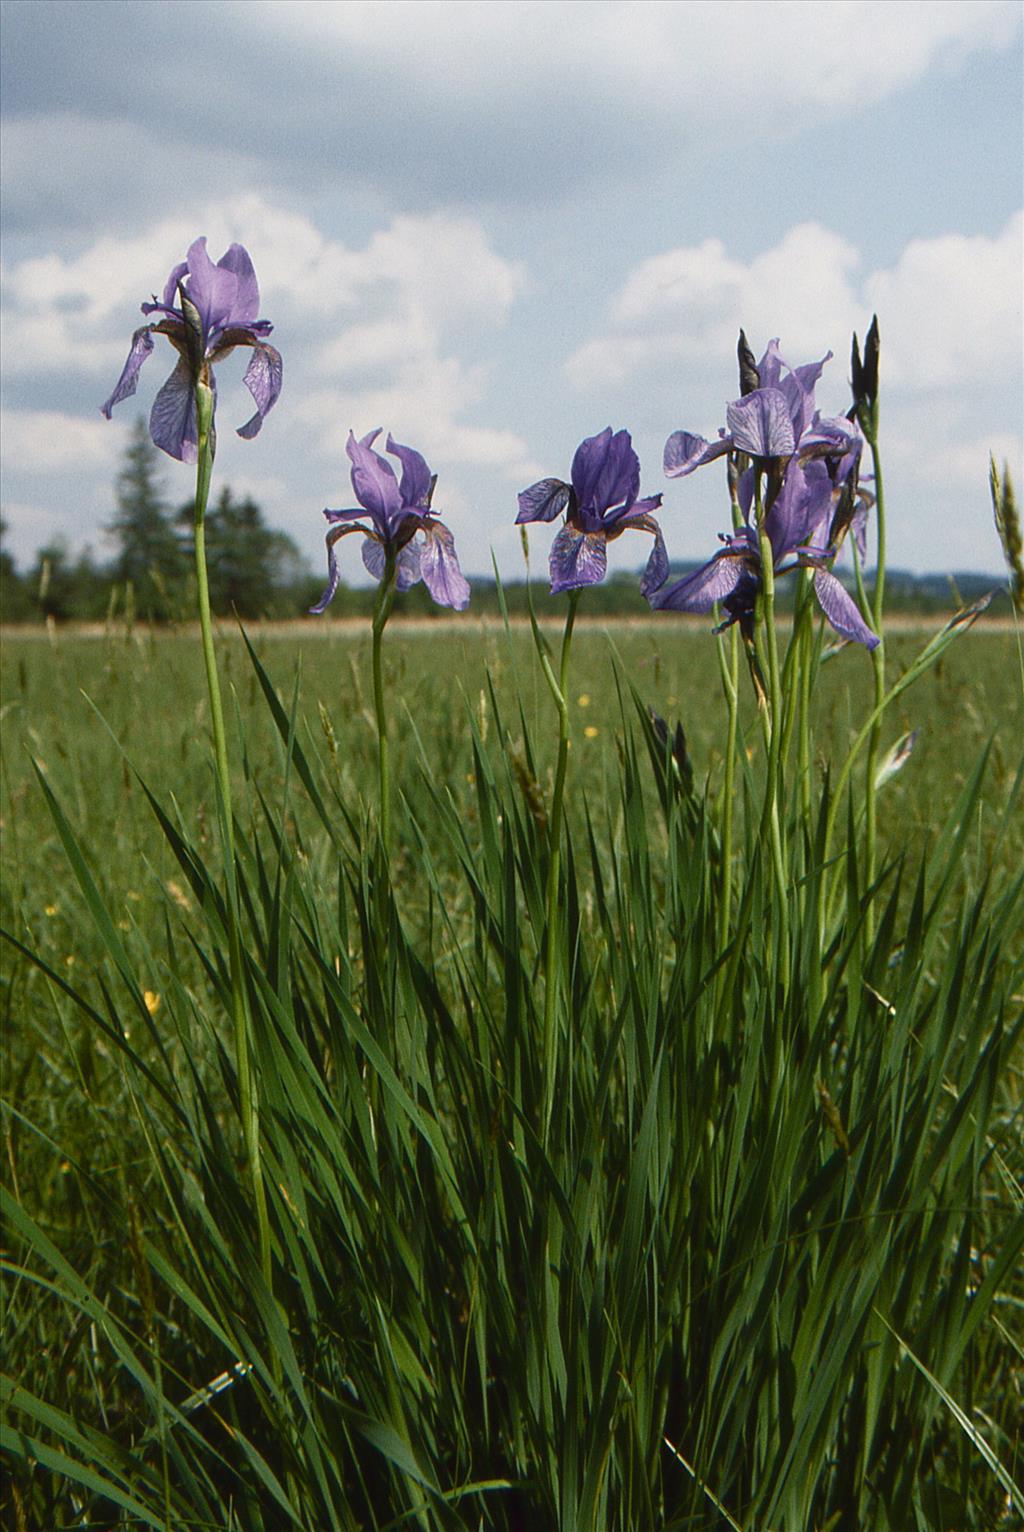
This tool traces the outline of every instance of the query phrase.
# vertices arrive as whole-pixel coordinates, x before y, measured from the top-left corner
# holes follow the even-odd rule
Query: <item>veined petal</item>
[[[815,592],[820,605],[830,625],[844,638],[860,643],[870,650],[878,645],[879,639],[866,624],[854,600],[837,578],[829,570],[819,569],[814,574]]]
[[[432,520],[423,526],[424,541],[419,550],[422,579],[435,602],[462,611],[469,605],[470,588],[460,568],[451,531],[439,522]]]
[[[721,602],[735,590],[743,575],[746,563],[746,557],[730,552],[723,552],[716,555],[705,565],[649,598],[650,605],[657,610],[672,610],[699,613],[709,612],[716,602]]]
[[[386,444],[386,452],[398,458],[402,465],[402,472],[399,488],[402,506],[424,510],[429,507],[433,486],[433,476],[423,456],[416,450],[397,443],[389,433]]]
[[[255,344],[243,380],[256,405],[256,412],[247,423],[237,430],[237,434],[245,439],[251,439],[258,433],[267,414],[279,396],[282,384],[282,359],[276,349],[263,343]]]
[[[614,433],[609,427],[593,437],[585,439],[579,446],[574,456],[571,471],[572,486],[578,503],[578,510],[584,525],[591,521],[597,523],[608,510],[621,504],[631,504],[638,494],[640,474],[639,459],[632,447],[630,433],[624,429]],[[597,530],[596,523],[590,530]]]
[[[187,463],[195,463],[198,455],[198,438],[193,381],[190,367],[185,359],[181,358],[170,376],[162,386],[154,401],[150,417],[150,433],[155,445],[177,460]]]
[[[552,594],[597,583],[604,578],[607,566],[606,538],[604,532],[582,532],[567,524],[561,528],[552,545],[549,564]]]
[[[519,510],[515,524],[539,521],[548,522],[554,519],[565,510],[569,502],[571,491],[570,485],[556,479],[550,478],[539,481],[518,495]]]
[[[358,441],[350,430],[346,451],[352,463],[351,478],[357,499],[374,518],[383,537],[390,536],[390,520],[401,508],[401,498],[396,477],[387,461],[372,450],[372,444],[380,433],[379,427]]]
[[[148,325],[140,328],[134,333],[129,354],[113,393],[101,407],[101,411],[109,421],[114,406],[126,398],[135,394],[139,372],[143,363],[155,348],[151,332],[153,327]]]
[[[754,457],[789,457],[795,451],[795,438],[786,395],[779,388],[761,388],[730,404],[727,409],[727,426],[735,448]]]
[[[667,440],[664,451],[664,474],[672,478],[686,476],[699,467],[718,458],[728,452],[732,446],[731,439],[723,435],[716,443],[710,443],[703,437],[679,430],[673,433]]]

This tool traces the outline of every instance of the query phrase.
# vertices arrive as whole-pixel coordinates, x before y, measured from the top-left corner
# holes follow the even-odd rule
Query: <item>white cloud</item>
[[[736,100],[758,101],[771,81],[771,112],[762,114],[759,134],[785,131],[787,112],[835,113],[862,109],[946,61],[954,62],[976,51],[1008,46],[1019,26],[1019,8],[1008,0],[899,0],[832,0],[827,6],[799,0],[685,0],[505,0],[451,6],[450,0],[393,0],[384,8],[374,0],[266,0],[261,5],[235,4],[240,20],[293,42],[298,37],[376,72],[386,91],[402,76],[429,90],[423,59],[443,61],[443,91],[500,102],[508,93],[510,62],[524,85],[570,81],[577,102],[598,99],[612,109],[644,100],[644,109],[658,116],[676,112],[704,124],[734,115]]]
[[[2,418],[2,432],[6,469],[34,476],[80,468],[84,470],[111,469],[123,447],[123,437],[98,415],[95,420],[55,411],[5,409]]]
[[[604,332],[577,350],[567,361],[568,377],[581,388],[626,380],[667,359],[696,364],[726,357],[742,324],[756,349],[773,334],[783,338],[783,355],[802,362],[832,346],[844,363],[850,333],[864,328],[872,312],[878,312],[883,339],[886,383],[907,389],[949,388],[1015,378],[1019,369],[1021,330],[1021,261],[1024,215],[1015,215],[997,237],[953,235],[910,243],[892,268],[863,273],[864,259],[853,245],[819,224],[807,223],[791,229],[777,245],[745,263],[730,256],[720,239],[664,252],[633,269],[613,304]]]

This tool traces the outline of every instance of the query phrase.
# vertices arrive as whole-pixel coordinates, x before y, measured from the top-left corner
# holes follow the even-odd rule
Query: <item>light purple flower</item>
[[[788,459],[796,455],[804,456],[813,426],[817,424],[813,391],[831,351],[819,362],[791,368],[779,355],[777,338],[772,340],[756,369],[759,386],[727,406],[727,428],[720,430],[718,439],[712,443],[698,435],[684,431],[673,432],[665,445],[664,473],[671,478],[683,476],[733,450],[757,459]]]
[[[873,649],[880,642],[867,626],[854,600],[829,568],[837,551],[835,543],[836,508],[846,488],[837,484],[829,464],[816,456],[803,463],[794,460],[789,464],[778,492],[764,517],[763,528],[771,544],[773,572],[777,578],[800,566],[812,569],[815,594],[827,621],[842,637]],[[749,468],[739,479],[739,500],[745,522],[734,534],[721,536],[723,547],[706,564],[647,598],[654,609],[707,613],[719,602],[727,613],[723,628],[738,621],[746,634],[752,634],[757,595],[762,589],[761,545],[757,529],[751,522],[754,470]]]
[[[628,530],[640,530],[653,535],[654,543],[640,586],[646,596],[667,579],[668,561],[660,528],[651,514],[661,505],[662,495],[639,499],[640,465],[627,430],[613,433],[610,427],[581,443],[574,456],[570,483],[545,478],[519,494],[517,524],[553,520],[564,511],[566,518],[552,545],[549,563],[552,595],[600,582],[607,570],[607,543]]]
[[[365,567],[379,581],[385,576],[389,558],[394,561],[396,589],[403,591],[422,579],[435,602],[461,611],[469,604],[470,588],[460,569],[451,531],[429,510],[436,480],[420,453],[387,437],[386,450],[402,465],[400,482],[386,459],[371,449],[380,432],[380,427],[358,441],[350,431],[346,450],[352,464],[351,479],[359,507],[346,510],[323,512],[331,527],[326,538],[329,583],[312,613],[322,613],[335,594],[341,577],[333,545],[341,538],[357,531],[363,535],[362,556]],[[422,532],[422,544],[412,540]]]
[[[155,445],[182,462],[195,463],[198,449],[195,392],[200,383],[216,391],[212,367],[239,345],[253,349],[243,380],[257,406],[254,416],[237,431],[244,438],[254,438],[281,391],[282,363],[279,353],[263,341],[273,328],[269,321],[259,319],[259,290],[251,259],[242,245],[232,244],[215,266],[207,253],[205,237],[191,245],[186,260],[173,269],[166,283],[162,302],[142,303],[143,314],[159,313],[166,316],[135,331],[130,352],[114,391],[100,409],[109,420],[114,406],[135,393],[141,366],[154,348],[153,334],[165,335],[180,355],[177,365],[158,393],[150,416],[150,432]]]

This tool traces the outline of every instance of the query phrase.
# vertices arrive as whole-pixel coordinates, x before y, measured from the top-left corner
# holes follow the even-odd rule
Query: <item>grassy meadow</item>
[[[1024,1465],[1024,1044],[1022,660],[1018,633],[981,624],[959,637],[885,713],[882,747],[917,729],[914,753],[879,791],[877,874],[857,858],[859,763],[826,834],[829,794],[872,701],[871,664],[854,644],[823,664],[815,682],[809,816],[781,791],[787,912],[765,847],[757,708],[742,674],[731,871],[722,872],[725,712],[714,640],[702,622],[587,623],[584,602],[572,653],[565,851],[554,872],[562,921],[552,939],[547,828],[558,729],[529,628],[464,619],[391,624],[384,649],[396,800],[390,854],[374,839],[377,755],[368,627],[326,623],[240,637],[225,624],[220,640],[239,842],[237,888],[225,895],[201,651],[189,632],[11,635],[3,643],[4,1127],[8,1230],[5,1528],[555,1529],[576,1532],[738,1528],[761,1532],[960,1532],[1018,1526]],[[266,1283],[241,1147],[224,910],[234,896],[242,931],[273,1265]],[[896,678],[927,641],[924,629],[895,629],[886,640],[889,675]],[[661,745],[630,691],[686,736],[687,758]],[[566,953],[553,1001],[544,984],[553,938]]]

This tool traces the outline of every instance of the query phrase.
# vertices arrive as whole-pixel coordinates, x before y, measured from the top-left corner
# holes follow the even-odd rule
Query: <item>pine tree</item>
[[[178,616],[188,566],[181,542],[168,516],[161,492],[158,470],[159,458],[143,419],[137,419],[116,484],[117,511],[106,531],[113,537],[117,549],[112,567],[113,579],[126,586],[131,583],[135,611],[142,617],[158,621]]]
[[[294,604],[294,587],[304,581],[307,568],[292,539],[285,533],[267,526],[260,506],[248,496],[238,501],[226,485],[206,515],[206,548],[211,604],[217,614],[251,618],[278,615],[284,610],[290,612]],[[179,512],[178,523],[191,534],[194,508],[190,502]]]

